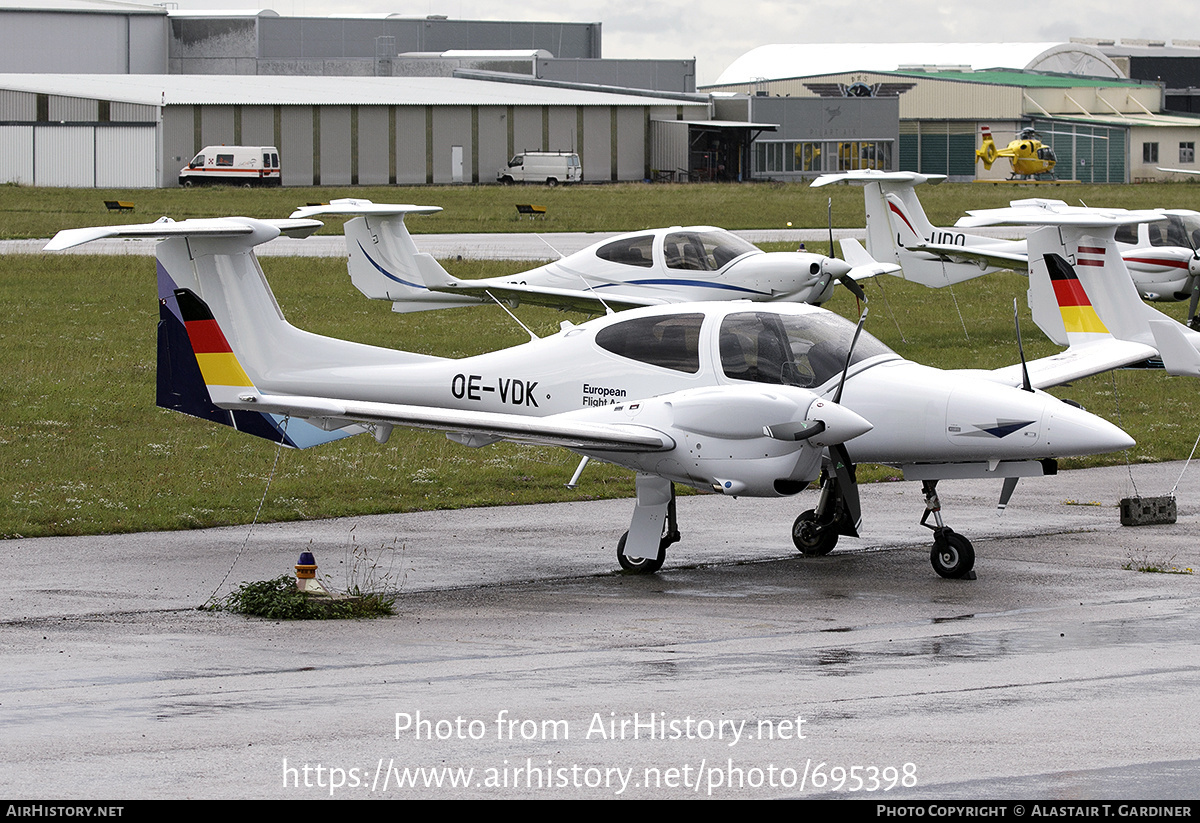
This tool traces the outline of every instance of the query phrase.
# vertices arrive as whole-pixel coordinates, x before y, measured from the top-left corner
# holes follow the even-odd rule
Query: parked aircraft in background
[[[252,250],[286,231],[304,233],[320,225],[315,221],[226,218],[61,231],[45,248],[56,251],[107,236],[162,236],[157,252],[159,295],[159,404],[293,446],[306,446],[367,429],[382,443],[396,425],[441,430],[463,445],[482,446],[502,440],[565,446],[581,455],[628,467],[637,473],[637,500],[629,530],[618,543],[618,561],[627,570],[650,572],[661,568],[667,546],[679,538],[674,502],[676,482],[731,496],[792,497],[820,475],[820,501],[793,524],[793,541],[806,554],[827,554],[841,535],[857,536],[861,518],[855,472],[857,461],[890,464],[923,483],[927,505],[922,524],[934,514],[932,564],[942,577],[968,575],[975,557],[970,542],[943,524],[935,485],[942,478],[993,477],[1003,480],[1002,504],[1020,477],[1054,472],[1054,457],[1127,449],[1134,441],[1114,425],[1035,389],[1112,367],[1112,361],[1074,351],[994,372],[945,371],[904,360],[860,328],[829,311],[805,304],[697,303],[637,309],[563,327],[553,336],[473,358],[450,359],[364,345],[298,330],[284,319]]]
[[[555,262],[515,275],[468,281],[451,276],[431,255],[419,252],[404,222],[406,214],[440,212],[440,207],[376,204],[366,200],[346,199],[295,210],[293,219],[329,214],[355,215],[344,227],[353,284],[369,298],[393,301],[394,311],[405,312],[502,302],[511,306],[523,303],[595,313],[638,307],[698,301],[747,299],[752,301],[821,303],[828,299],[838,279],[859,279],[898,270],[899,265],[860,260],[855,266],[838,259],[805,252],[765,252],[728,231],[712,227],[673,227],[634,232],[607,239]]]
[[[1128,346],[1130,357],[1159,357],[1169,374],[1200,376],[1200,334],[1141,301],[1129,273],[1117,239],[1131,225],[1129,216],[1105,215],[1097,210],[1089,214],[1044,215],[1021,207],[989,211],[988,224],[1005,223],[1034,227],[1028,236],[1030,289],[1029,302],[1035,322],[1052,337],[1051,330],[1062,335],[1074,350],[1081,351],[1093,345]]]
[[[913,188],[920,183],[942,183],[945,175],[926,175],[913,172],[879,172],[861,171],[823,175],[813,182],[814,187],[839,182],[863,183],[867,229],[865,254],[876,260],[900,264],[905,279],[935,288],[950,285],[1000,270],[1026,271],[1029,254],[1024,240],[1000,240],[966,233],[965,228],[997,224],[988,215],[1008,213],[1009,209],[971,211],[952,228],[933,227],[926,215]],[[1147,222],[1124,224],[1117,229],[1118,247],[1140,298],[1163,303],[1190,299],[1188,316],[1195,325],[1200,291],[1200,213],[1184,210],[1158,210],[1142,212]],[[1028,224],[1042,224],[1088,218],[1088,214],[1119,214],[1126,210],[1070,206],[1060,200],[1032,199],[1012,201],[1009,208],[1025,208],[1038,217]],[[843,253],[849,257],[857,246],[857,241],[842,241]],[[1065,339],[1051,338],[1065,346]]]
[[[1009,160],[1012,171],[1011,179],[1053,179],[1053,173],[1056,163],[1056,157],[1053,148],[1041,142],[1039,133],[1031,127],[1023,129],[1004,149],[998,149],[989,126],[981,126],[982,138],[981,147],[975,152],[977,160],[981,160],[988,171],[998,159],[1004,158]]]

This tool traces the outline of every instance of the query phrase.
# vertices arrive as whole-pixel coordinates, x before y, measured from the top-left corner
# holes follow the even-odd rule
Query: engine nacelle
[[[738,385],[686,390],[643,400],[580,411],[578,416],[604,423],[632,423],[662,432],[674,440],[675,448],[665,452],[617,453],[590,453],[594,456],[635,470],[664,476],[674,481],[731,495],[774,497],[796,494],[819,475],[823,451],[828,446],[847,441],[872,429],[871,424],[855,413],[806,389],[786,386]]]

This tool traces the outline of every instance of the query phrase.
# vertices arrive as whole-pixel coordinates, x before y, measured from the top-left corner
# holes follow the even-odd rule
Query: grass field
[[[154,406],[156,300],[153,263],[147,258],[31,255],[0,258],[0,355],[5,363],[0,395],[0,537],[184,528],[250,522],[277,457],[272,444]],[[563,489],[578,459],[564,450],[499,445],[468,450],[436,434],[397,431],[385,447],[364,436],[302,452],[282,451],[261,517],[280,520],[409,510],[631,495],[633,478],[627,471],[592,463],[578,491]],[[1025,278],[998,274],[950,290],[930,291],[890,278],[868,288],[872,310],[867,328],[906,357],[946,368],[992,368],[1016,361],[1010,307],[1019,297],[1029,358],[1056,352],[1035,330],[1024,307]],[[456,358],[524,341],[525,334],[497,308],[395,315],[386,303],[366,301],[349,283],[343,260],[267,258],[262,263],[289,320],[303,329]],[[498,210],[518,193],[565,196],[575,209],[594,196],[593,223],[549,224],[555,230],[701,222],[745,227],[716,212],[701,216],[677,200],[728,200],[782,215],[782,204],[753,204],[750,193],[774,201],[780,191],[800,197],[800,187],[748,186],[711,187],[619,186],[570,190],[466,188],[371,192],[372,199],[445,204],[452,193],[463,210],[484,197]],[[1092,378],[1054,392],[1120,424],[1140,441],[1132,452],[1063,463],[1069,466],[1186,458],[1196,436],[1196,382],[1149,372],[1122,371]],[[0,186],[0,232],[13,236],[8,216],[24,202],[29,234],[47,236],[57,227],[96,224],[92,203],[105,198],[99,192],[44,192]],[[297,200],[324,199],[347,192],[227,192],[248,208],[219,210],[219,189],[161,192],[165,206],[202,194],[212,213],[286,214]],[[1170,206],[1199,189],[1181,186],[1104,188],[1104,202],[1146,206],[1143,187],[1180,195]],[[454,274],[488,277],[522,269],[523,263],[447,264]],[[520,317],[542,335],[556,329],[564,314],[522,307]],[[621,223],[620,214],[642,215],[643,198],[661,198],[663,214],[644,213],[645,224]],[[827,307],[851,317],[858,314],[854,298],[840,291]],[[850,189],[858,216],[844,225],[861,225],[861,193]],[[875,468],[862,473],[867,480],[895,475],[891,469]],[[1167,309],[1181,318],[1183,305]]]
[[[842,185],[815,189],[800,183],[762,183],[742,185],[698,184],[625,184],[547,188],[543,186],[477,186],[241,189],[222,187],[122,190],[41,189],[0,185],[0,239],[47,238],[62,228],[150,221],[164,215],[176,218],[240,215],[281,218],[307,202],[324,202],[337,197],[358,197],[384,202],[442,206],[444,211],[436,215],[409,218],[413,233],[444,233],[534,231],[627,231],[670,225],[716,225],[731,229],[783,228],[789,221],[797,228],[823,228],[827,222],[827,202],[831,197],[835,227],[863,227],[863,199],[860,187]],[[1098,206],[1200,208],[1200,183],[1111,186],[1068,184],[1021,186],[978,184],[946,184],[920,187],[919,194],[934,225],[950,225],[968,209],[1001,207],[1014,198],[1045,197]],[[547,219],[534,221],[517,219],[516,203],[533,203],[547,206]],[[102,201],[115,199],[134,201],[135,213],[108,213]],[[329,217],[323,233],[340,233],[343,218]]]

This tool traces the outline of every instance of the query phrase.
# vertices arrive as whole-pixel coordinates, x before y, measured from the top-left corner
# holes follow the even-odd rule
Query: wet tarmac
[[[772,501],[695,496],[679,499],[682,538],[657,576],[615,573],[614,546],[632,511],[628,500],[424,513],[173,533],[11,540],[0,543],[9,571],[0,601],[2,794],[35,798],[698,797],[743,798],[833,796],[867,799],[1195,799],[1200,797],[1200,733],[1191,704],[1200,678],[1198,575],[1132,571],[1128,565],[1182,570],[1200,568],[1200,465],[1182,473],[1177,524],[1121,528],[1115,503],[1136,488],[1143,495],[1166,495],[1184,468],[1177,463],[1080,471],[1021,482],[1007,512],[996,512],[999,482],[964,481],[941,484],[946,522],[975,543],[978,580],[943,580],[931,571],[919,483],[864,486],[864,538],[846,539],[826,558],[800,558],[790,546],[789,523],[816,495]],[[378,569],[398,586],[397,616],[372,621],[287,623],[198,610],[214,590],[287,572],[300,550],[314,550],[323,574],[342,584],[350,547],[385,548]]]

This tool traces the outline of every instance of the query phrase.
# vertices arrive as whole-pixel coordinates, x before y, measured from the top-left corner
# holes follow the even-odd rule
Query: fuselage
[[[675,227],[624,234],[601,242],[552,263],[519,274],[472,282],[477,286],[482,284],[533,286],[541,288],[591,291],[602,299],[626,299],[645,304],[747,299],[755,301],[787,300],[819,303],[828,298],[833,286],[832,279],[823,275],[824,256],[805,252],[764,252],[750,243],[725,230],[709,226]]]
[[[854,324],[830,312],[803,304],[709,303],[633,310],[564,328],[555,335],[509,349],[459,360],[430,360],[414,364],[273,372],[259,388],[268,393],[314,394],[349,399],[540,416],[575,412],[599,421],[609,419],[603,410],[621,405],[621,422],[639,422],[630,404],[690,389],[744,385],[794,386],[831,399],[836,392],[855,329]],[[874,429],[847,444],[855,461],[891,464],[1023,460],[1112,451],[1132,445],[1132,440],[1115,426],[1044,393],[1023,391],[964,372],[945,371],[906,361],[864,331],[855,348],[841,403],[870,422]]]

